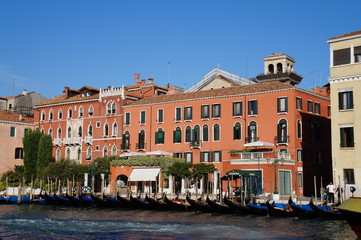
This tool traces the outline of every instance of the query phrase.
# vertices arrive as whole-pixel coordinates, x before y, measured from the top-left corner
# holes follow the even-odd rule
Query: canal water
[[[292,239],[357,239],[347,223],[343,221],[315,220],[252,216],[206,214],[190,212],[170,212],[111,209],[91,209],[35,205],[0,205],[0,239],[103,239],[164,239],[168,240],[175,239]]]

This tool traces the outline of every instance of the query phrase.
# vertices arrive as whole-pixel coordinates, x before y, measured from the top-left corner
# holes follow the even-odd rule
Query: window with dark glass
[[[23,148],[15,148],[15,159],[23,159]]]
[[[302,110],[302,98],[298,97],[296,97],[296,109],[298,110]]]
[[[130,125],[130,112],[127,112],[125,115],[125,125],[128,125],[126,126]]]
[[[320,103],[315,102],[314,105],[314,113],[316,114],[320,114],[321,112]]]
[[[185,156],[186,162],[191,163],[193,162],[193,156],[192,152],[185,152]]]
[[[203,128],[203,132],[202,130],[203,134],[202,141],[207,142],[209,138],[208,135],[209,137],[208,130],[208,125],[204,125]]]
[[[212,104],[212,118],[220,118],[221,116],[221,105],[219,104]]]
[[[185,107],[184,110],[184,120],[192,120],[192,107]]]
[[[249,101],[248,102],[248,115],[257,115],[258,113],[258,101],[256,100],[251,100]]]
[[[10,137],[15,137],[16,135],[16,127],[10,127]]]
[[[41,113],[41,121],[45,121],[45,112],[44,109]]]
[[[343,92],[339,92],[338,94],[339,102],[339,110],[346,110],[353,109],[353,91],[347,91]]]
[[[58,119],[62,119],[63,115],[62,117],[62,112],[63,111],[59,110],[58,115]]]
[[[181,122],[181,117],[182,111],[181,107],[177,107],[175,110],[175,121],[179,122],[180,120]]]
[[[327,107],[328,113],[328,117],[331,117],[331,106],[329,106]]]
[[[182,158],[182,153],[180,152],[177,152],[173,153],[173,158]]]
[[[221,162],[222,160],[222,156],[221,151],[213,151],[212,154],[212,162]]]
[[[199,125],[197,125],[193,128],[192,133],[192,146],[199,146],[200,142],[200,129]]]
[[[204,151],[200,153],[200,162],[205,163],[211,162],[210,161],[210,152],[208,151]]]
[[[141,111],[140,114],[140,124],[145,124],[146,120],[146,111]]]
[[[164,131],[162,129],[158,129],[158,130],[155,135],[156,138],[155,141],[156,144],[164,144]]]
[[[300,139],[302,138],[302,125],[301,120],[297,120],[297,138]]]
[[[122,150],[129,150],[130,146],[130,133],[127,131],[123,134],[122,139]]]
[[[344,128],[340,128],[340,145],[342,148],[347,147],[354,147],[354,132],[353,127],[342,127]]]
[[[157,122],[159,123],[163,123],[163,113],[164,113],[163,109],[158,109],[158,113]]]
[[[116,112],[116,103],[114,102],[113,101],[111,109],[111,113],[114,115]]]
[[[333,52],[333,65],[335,66],[339,65],[350,64],[351,60],[351,57],[350,48],[345,48],[347,49],[343,49],[335,50]]]
[[[285,119],[281,119],[278,124],[278,137],[277,142],[280,143],[286,143],[288,142],[287,129],[287,121]]]
[[[307,104],[308,102],[308,110],[307,108],[308,112],[313,112],[313,102],[308,100]]]
[[[93,106],[90,106],[88,110],[88,114],[89,116],[93,116],[94,112],[94,110]]]
[[[354,169],[344,169],[343,172],[344,170],[344,174],[345,184],[355,184],[354,171]]]
[[[356,63],[361,62],[361,46],[356,46],[358,47],[354,47],[354,62]]]
[[[209,110],[209,105],[202,105],[201,108],[201,118],[204,119],[208,119],[210,117]]]
[[[93,128],[92,125],[89,125],[88,130],[88,136],[92,136],[93,132]]]
[[[79,108],[78,117],[81,118],[83,117],[84,111],[83,107],[81,107]]]
[[[278,113],[284,113],[288,111],[288,98],[286,97],[282,97],[277,99],[277,103]]]
[[[237,122],[234,126],[233,128],[234,140],[240,140],[241,138],[241,124]]]
[[[78,137],[82,137],[82,126],[79,126],[78,131]]]
[[[68,109],[68,118],[72,118],[72,109],[70,109],[72,108]]]
[[[143,130],[142,129],[139,133],[138,138],[138,142],[137,147],[138,151],[140,149],[145,149],[145,131]]]
[[[297,149],[297,161],[303,161],[303,153],[302,149]]]
[[[177,127],[175,131],[173,133],[173,142],[176,143],[181,143],[181,128],[179,127]]]
[[[191,142],[191,127],[189,126],[186,127],[185,136],[185,142]]]
[[[314,139],[320,141],[321,139],[321,125],[319,123],[315,123],[314,126]]]
[[[298,187],[303,187],[303,174],[302,173],[298,173]]]
[[[53,119],[53,110],[51,110],[49,114],[49,120],[52,121]]]
[[[104,128],[104,136],[108,136],[109,134],[109,127],[108,123],[105,123]]]
[[[233,116],[236,117],[242,116],[242,102],[233,102]]]
[[[215,124],[213,128],[213,140],[215,141],[219,141],[220,139],[220,128],[218,124]]]
[[[247,142],[254,142],[258,140],[257,133],[257,123],[255,121],[251,121],[249,124],[248,129],[248,135]]]

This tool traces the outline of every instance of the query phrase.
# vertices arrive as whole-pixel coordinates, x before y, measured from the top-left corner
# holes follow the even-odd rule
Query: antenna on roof
[[[318,73],[319,73],[319,77],[320,77],[319,81],[321,81],[321,74],[320,70],[316,70],[309,73],[312,74],[313,78],[312,77],[313,81],[313,88],[315,88],[315,75],[313,74]]]
[[[171,81],[171,62],[169,61],[167,62],[168,66],[168,83],[172,82]]]
[[[13,77],[13,94],[12,94],[14,97],[15,93],[15,79]]]

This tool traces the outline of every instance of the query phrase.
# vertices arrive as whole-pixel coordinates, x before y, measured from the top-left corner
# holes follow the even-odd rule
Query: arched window
[[[48,131],[48,136],[49,134],[52,138],[53,133],[52,128],[49,128]]]
[[[298,139],[302,139],[302,125],[301,120],[297,120],[297,137]]]
[[[82,149],[78,148],[77,153],[77,159],[80,163],[81,159],[81,150]]]
[[[82,106],[79,108],[78,115],[78,117],[81,118],[84,116],[84,110]]]
[[[45,131],[42,127],[41,132],[43,135],[45,132]]]
[[[104,128],[104,136],[108,136],[109,134],[109,127],[108,123],[105,123]]]
[[[247,139],[249,143],[252,142],[258,141],[257,132],[257,123],[255,121],[251,121],[249,124],[248,129],[248,139]]]
[[[45,112],[44,109],[41,113],[41,121],[45,121]]]
[[[278,137],[277,142],[280,143],[286,143],[288,142],[287,129],[287,121],[285,119],[281,119],[278,124]]]
[[[186,127],[185,136],[185,142],[191,142],[191,127],[189,126]]]
[[[234,126],[233,128],[234,140],[241,140],[241,125],[238,121]]]
[[[78,131],[78,137],[82,137],[82,126],[79,126]]]
[[[112,149],[112,156],[116,156],[117,154],[117,149],[115,145],[114,145]]]
[[[114,102],[113,101],[111,109],[111,113],[114,114],[116,113],[116,103]]]
[[[283,72],[283,68],[282,63],[277,63],[277,73],[282,73]]]
[[[130,134],[127,130],[123,135],[122,140],[122,150],[129,150],[130,146]]]
[[[53,111],[52,108],[49,112],[49,121],[52,121],[54,117]]]
[[[176,143],[181,143],[181,128],[179,127],[177,127],[173,133],[173,142]]]
[[[196,143],[197,144],[201,143],[200,142],[200,129],[199,125],[196,125],[193,130],[192,133],[192,142]]]
[[[91,147],[88,147],[87,149],[86,160],[91,160],[92,158],[92,151]]]
[[[57,148],[56,151],[56,161],[60,160],[61,155],[60,148]]]
[[[203,129],[202,133],[203,131],[203,136],[202,141],[207,142],[209,140],[208,125],[203,125]]]
[[[164,144],[164,132],[162,128],[159,128],[155,135],[156,139],[155,140],[155,144]]]
[[[220,139],[220,128],[219,124],[215,124],[213,128],[213,141],[219,141]]]
[[[104,146],[103,153],[103,157],[106,156],[108,156],[108,151],[107,146]]]
[[[118,126],[116,122],[114,122],[112,128],[112,136],[117,136],[118,134]]]
[[[71,131],[71,127],[68,127],[67,135],[68,133],[67,137],[70,138],[71,138],[71,134],[72,136]]]
[[[68,111],[68,119],[71,119],[72,117],[72,108],[69,108]]]
[[[70,148],[67,148],[66,153],[66,158],[69,159],[70,159]]]
[[[92,136],[93,134],[93,128],[91,124],[88,126],[88,136]]]
[[[62,131],[61,127],[58,127],[57,134],[57,136],[60,140],[62,137]]]
[[[112,104],[109,102],[108,101],[107,108],[107,115],[110,115],[112,111],[111,108],[112,108]]]
[[[93,116],[94,112],[94,110],[93,106],[90,106],[88,110],[88,114],[89,116]]]
[[[63,113],[61,109],[58,111],[58,119],[62,119],[63,117]]]
[[[273,64],[269,64],[268,67],[268,71],[270,74],[274,74],[274,65]]]
[[[145,132],[146,131],[142,130],[139,132],[138,139],[138,144],[137,149],[140,150],[144,150],[145,148]]]

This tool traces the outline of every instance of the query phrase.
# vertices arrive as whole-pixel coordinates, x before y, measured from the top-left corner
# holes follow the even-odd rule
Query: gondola
[[[150,210],[154,210],[157,209],[148,203],[150,202],[148,202],[143,199],[135,198],[131,195],[130,196],[130,200],[135,204],[136,208]]]
[[[234,212],[242,214],[250,214],[251,212],[250,208],[246,207],[248,206],[241,203],[235,202],[231,200],[226,197],[224,197],[224,203],[232,209],[233,211]]]
[[[161,202],[151,198],[146,195],[146,201],[156,209],[161,210],[170,211],[174,210],[171,205],[166,204],[168,203]]]
[[[28,196],[21,196],[21,200],[22,201],[18,202],[18,196],[11,196],[6,199],[6,203],[11,204],[15,204],[30,203],[30,197]]]
[[[66,198],[68,198],[71,202],[73,206],[84,207],[88,207],[92,205],[91,202],[87,201],[85,201],[80,197],[71,196],[66,193]]]
[[[196,212],[199,211],[203,212],[208,213],[214,212],[214,209],[210,206],[208,204],[204,204],[191,199],[188,195],[187,193],[186,198],[187,202],[191,205]]]
[[[266,202],[267,210],[268,208],[268,213],[270,216],[287,217],[294,217],[295,215],[292,210],[287,209],[287,205],[282,203],[274,203],[269,200]]]
[[[69,201],[71,200],[67,198],[59,195],[56,195],[54,192],[53,197],[55,198],[57,205],[70,206],[72,206],[73,205],[71,201]]]
[[[49,195],[45,192],[46,193],[42,194],[42,196],[48,203],[58,205],[58,203],[54,196]]]
[[[317,217],[315,213],[311,207],[310,208],[310,204],[302,205],[298,205],[293,202],[291,196],[288,202],[289,205],[292,209],[295,215],[299,217],[306,218],[313,218]]]
[[[130,200],[126,198],[119,196],[119,194],[117,194],[117,199],[120,203],[123,206],[127,208],[133,209],[136,208],[136,207],[133,201]]]
[[[95,206],[98,207],[111,207],[112,205],[105,200],[98,197],[92,194],[90,196],[93,201],[95,202]]]
[[[103,193],[103,199],[112,207],[118,208],[120,207],[124,207],[120,201],[115,197],[111,197],[105,196]]]
[[[325,207],[317,206],[314,204],[312,199],[311,198],[309,205],[310,203],[310,206],[313,210],[314,211],[316,216],[320,218],[326,219],[337,220],[344,219],[343,216],[340,211],[336,210],[330,210],[332,209],[328,206]]]
[[[84,204],[94,207],[96,207],[96,203],[97,204],[91,197],[85,196],[80,195],[79,198],[80,199],[84,202],[86,203]]]
[[[257,205],[250,202],[248,203],[247,204],[247,205],[250,209],[252,214],[266,216],[268,215],[268,210],[267,206],[263,205]]]
[[[173,210],[182,211],[193,211],[194,209],[191,205],[184,203],[183,203],[179,201],[176,202],[176,201],[169,200],[165,194],[164,196],[164,202],[171,206],[172,206]]]
[[[354,231],[358,238],[361,238],[361,198],[357,197],[351,197],[344,202],[339,206],[337,207],[341,212],[344,218],[349,224],[352,230]]]
[[[206,201],[206,202],[212,209],[213,207],[213,211],[218,213],[225,214],[236,213],[234,212],[233,212],[231,208],[227,206],[221,205],[212,200],[207,196]]]

